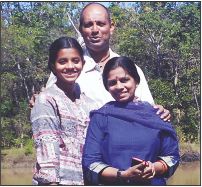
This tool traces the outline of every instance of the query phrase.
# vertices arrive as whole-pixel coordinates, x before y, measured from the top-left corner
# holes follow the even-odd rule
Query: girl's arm
[[[60,137],[60,132],[58,128],[60,122],[59,118],[57,114],[56,105],[52,98],[47,99],[44,95],[40,95],[37,99],[33,109],[32,108],[31,115],[31,119],[33,135],[36,150],[37,164],[37,168],[36,166],[37,171],[35,172],[34,177],[38,182],[44,183],[57,184],[60,182],[59,171],[60,164],[59,161],[60,158],[59,153],[59,148],[61,140]]]

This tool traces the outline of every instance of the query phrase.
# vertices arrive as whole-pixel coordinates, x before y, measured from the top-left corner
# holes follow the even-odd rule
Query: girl
[[[49,57],[48,66],[57,78],[56,83],[41,93],[37,98],[36,103],[31,112],[31,119],[34,142],[35,142],[37,160],[33,180],[33,184],[44,185],[82,185],[83,183],[81,161],[82,150],[86,133],[85,132],[89,121],[88,117],[91,110],[97,108],[95,102],[80,92],[79,85],[75,83],[81,72],[84,64],[83,53],[82,49],[78,42],[74,38],[66,37],[61,37],[52,43],[49,50]]]

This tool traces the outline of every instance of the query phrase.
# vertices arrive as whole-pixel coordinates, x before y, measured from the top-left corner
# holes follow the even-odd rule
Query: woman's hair
[[[137,69],[134,62],[129,58],[124,56],[120,56],[122,57],[115,57],[109,60],[106,64],[103,71],[103,75],[102,76],[104,85],[106,90],[108,90],[108,78],[110,71],[116,69],[117,67],[121,67],[126,71],[127,71],[129,75],[133,77],[133,78],[137,83],[138,84],[140,83],[140,79],[139,75],[137,71]]]
[[[58,55],[59,50],[66,48],[75,48],[78,52],[81,57],[82,61],[83,59],[83,52],[82,48],[79,43],[78,43],[76,39],[69,37],[61,37],[57,39],[50,45],[49,52],[49,56],[48,65],[49,69],[53,72],[53,68],[57,58],[57,53]]]

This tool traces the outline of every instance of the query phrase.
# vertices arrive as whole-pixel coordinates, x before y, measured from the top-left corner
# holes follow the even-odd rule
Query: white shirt
[[[100,107],[104,105],[106,103],[114,100],[110,93],[105,89],[102,79],[102,72],[97,64],[90,55],[86,49],[84,57],[85,61],[85,63],[82,72],[76,81],[80,86],[81,92],[83,92],[89,97],[97,102],[97,103]],[[135,96],[140,100],[149,102],[150,104],[154,104],[154,101],[150,91],[146,80],[144,74],[140,68],[136,65],[137,70],[140,77],[140,82],[137,88],[136,87]],[[56,82],[56,78],[52,72],[51,74],[46,85],[46,87],[50,87],[52,84]],[[115,53],[110,49],[110,59],[114,57],[118,57],[119,55]]]

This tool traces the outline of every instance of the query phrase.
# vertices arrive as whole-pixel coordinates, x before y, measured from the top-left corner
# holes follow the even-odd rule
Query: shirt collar
[[[101,71],[98,65],[93,59],[90,54],[88,50],[85,48],[84,50],[84,54],[85,64],[83,68],[83,71],[86,72],[92,71],[94,70]],[[110,55],[110,59],[116,55],[114,55],[115,53],[109,48]]]

